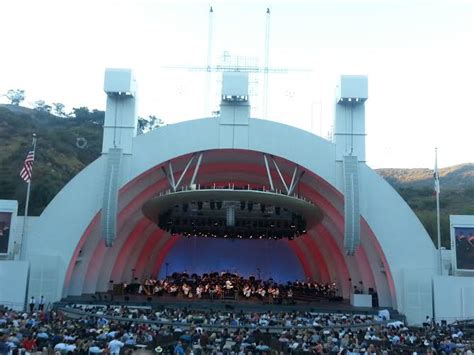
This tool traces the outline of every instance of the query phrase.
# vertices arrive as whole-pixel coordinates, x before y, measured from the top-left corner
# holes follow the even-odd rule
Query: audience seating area
[[[192,311],[185,309],[154,309],[148,307],[99,306],[77,304],[64,309],[54,309],[50,311],[18,312],[0,308],[0,353],[16,353],[20,351],[67,354],[91,354],[102,353],[129,354],[142,351],[167,354],[298,354],[318,353],[337,354],[386,354],[419,353],[472,354],[474,335],[464,330],[474,322],[450,325],[427,322],[420,328],[408,327],[401,321],[388,320],[376,315],[319,313],[315,312],[264,312]]]

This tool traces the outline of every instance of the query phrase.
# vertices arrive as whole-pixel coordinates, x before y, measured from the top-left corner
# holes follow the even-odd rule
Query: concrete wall
[[[453,322],[457,320],[470,319],[474,319],[474,277],[439,276],[435,276],[433,279],[434,301],[435,311],[435,320],[438,322],[445,319],[449,323]]]
[[[413,312],[414,306],[404,295],[406,282],[403,275],[410,275],[410,281],[414,278],[422,282],[436,274],[437,268],[436,250],[429,236],[420,221],[402,198],[389,184],[367,165],[363,164],[360,170],[360,178],[361,213],[365,218],[376,236],[385,256],[396,287],[397,307],[400,312],[404,313]],[[414,316],[413,321],[419,320],[419,316]],[[424,270],[422,273],[417,270]]]
[[[0,261],[0,305],[4,305],[7,307],[17,310],[23,310],[25,305],[27,288],[29,265],[29,261],[15,261],[12,260],[8,261]]]

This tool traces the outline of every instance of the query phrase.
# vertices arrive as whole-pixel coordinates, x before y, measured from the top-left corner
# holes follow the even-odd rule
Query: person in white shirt
[[[117,339],[113,339],[113,340],[109,342],[108,347],[109,350],[111,355],[119,355],[120,353],[121,348],[124,346],[124,343],[123,343]]]
[[[41,312],[44,308],[44,306],[45,300],[44,302],[44,297],[42,294],[39,301],[39,308],[38,308]]]
[[[67,343],[69,344],[66,344],[65,348],[65,352],[67,353],[71,352],[75,352],[76,348],[76,345],[72,343]]]
[[[36,301],[35,300],[34,296],[33,295],[30,299],[30,303],[29,304],[30,308],[30,312],[31,314],[34,310]]]
[[[57,352],[61,352],[66,350],[67,346],[68,345],[62,342],[61,342],[57,344],[56,344],[54,348],[54,351]]]
[[[94,342],[92,342],[88,350],[89,355],[92,354],[96,354],[101,353],[104,351]]]

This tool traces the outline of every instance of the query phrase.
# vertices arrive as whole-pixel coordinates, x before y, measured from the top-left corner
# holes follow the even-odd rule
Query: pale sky
[[[13,88],[26,89],[26,106],[37,100],[64,103],[68,110],[81,106],[104,109],[103,74],[106,67],[127,67],[135,70],[139,88],[139,115],[155,115],[170,123],[205,116],[206,73],[168,68],[172,66],[207,66],[209,3],[214,7],[212,52],[213,64],[219,64],[224,51],[264,65],[266,7],[271,7],[269,67],[311,70],[269,75],[268,119],[293,125],[325,137],[331,128],[334,100],[334,89],[341,74],[361,74],[369,76],[369,98],[366,104],[367,160],[370,167],[434,167],[434,146],[439,148],[440,167],[474,161],[474,6],[471,1],[449,0],[396,0],[236,1],[210,1],[104,0],[0,0],[1,22],[0,95]],[[263,76],[253,76],[253,117],[262,117]],[[213,74],[211,80],[212,109],[217,109],[217,94],[219,90],[219,74]]]

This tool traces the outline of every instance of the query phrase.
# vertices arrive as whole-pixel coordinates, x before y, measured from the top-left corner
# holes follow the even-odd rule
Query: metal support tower
[[[209,114],[210,108],[210,93],[211,75],[212,69],[211,71],[212,63],[212,50],[213,28],[213,15],[214,11],[212,6],[210,6],[209,11],[208,35],[208,42],[207,65],[206,87],[205,100],[205,112]]]
[[[263,118],[265,119],[267,118],[268,102],[268,81],[269,59],[269,53],[270,31],[270,8],[267,8],[266,13],[266,23],[265,38],[264,69],[264,80],[263,103]]]

